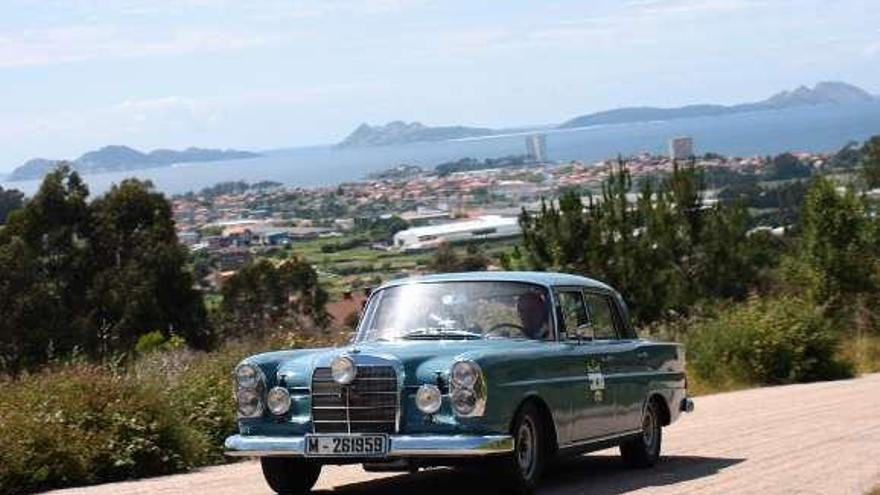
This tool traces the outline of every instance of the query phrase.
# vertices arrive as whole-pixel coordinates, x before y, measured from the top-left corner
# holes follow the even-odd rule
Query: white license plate
[[[312,456],[348,457],[383,456],[387,454],[389,446],[388,436],[384,435],[306,435],[306,442],[305,455]]]

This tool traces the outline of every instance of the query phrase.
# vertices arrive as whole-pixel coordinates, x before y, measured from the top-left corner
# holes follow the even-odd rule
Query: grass
[[[425,269],[434,254],[430,251],[410,253],[376,250],[364,245],[328,253],[321,250],[322,246],[344,243],[356,237],[351,235],[299,241],[293,244],[291,253],[316,265],[319,270],[321,282],[330,293],[340,293],[364,285],[372,285],[369,281],[376,279],[386,281]],[[504,252],[510,251],[517,241],[510,239],[487,241],[480,246],[484,254],[491,260],[495,261]]]

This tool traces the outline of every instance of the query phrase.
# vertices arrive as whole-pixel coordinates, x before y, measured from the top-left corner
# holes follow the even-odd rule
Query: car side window
[[[606,295],[588,292],[584,295],[589,314],[590,322],[594,330],[595,339],[600,340],[615,340],[619,338],[619,334],[614,317],[614,311],[610,298]]]
[[[582,327],[589,324],[589,319],[581,291],[577,290],[564,290],[559,292],[560,305],[562,312],[564,331],[568,337],[572,337],[576,336]]]

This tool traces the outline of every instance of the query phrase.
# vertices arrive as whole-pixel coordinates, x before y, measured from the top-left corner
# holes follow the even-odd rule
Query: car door
[[[560,338],[567,346],[565,357],[571,378],[569,399],[570,403],[571,417],[569,437],[574,443],[607,436],[615,432],[615,409],[613,401],[613,379],[610,383],[603,367],[609,359],[609,346],[605,343],[594,340],[592,327],[582,288],[578,287],[562,287],[557,289],[557,298],[559,302]]]
[[[594,331],[594,342],[603,348],[602,361],[606,384],[611,394],[610,400],[614,403],[614,417],[610,420],[612,425],[610,429],[615,433],[628,432],[638,428],[640,424],[642,408],[646,394],[647,376],[642,368],[643,362],[638,339],[626,321],[626,315],[616,295],[599,290],[587,290],[584,295],[587,308]]]

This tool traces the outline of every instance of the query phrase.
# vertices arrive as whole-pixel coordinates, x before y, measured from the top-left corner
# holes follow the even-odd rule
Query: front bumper
[[[387,456],[400,458],[411,457],[421,458],[444,457],[477,457],[509,453],[514,450],[514,439],[509,435],[389,435],[390,445]],[[279,437],[234,435],[227,438],[225,442],[226,455],[233,456],[271,457],[276,456],[305,456],[305,437]]]

